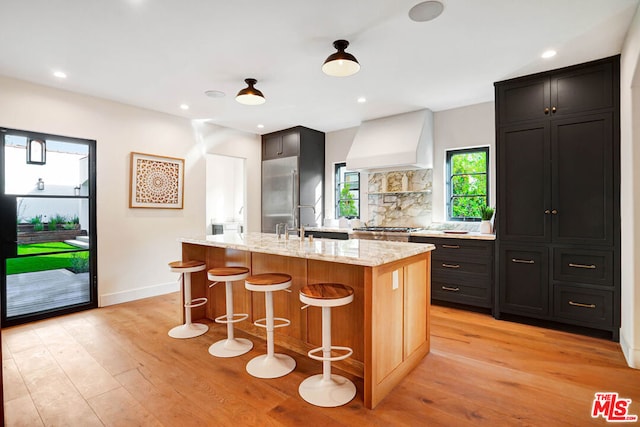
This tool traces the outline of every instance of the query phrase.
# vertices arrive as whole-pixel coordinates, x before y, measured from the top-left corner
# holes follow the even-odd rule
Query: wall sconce
[[[46,145],[45,141],[41,140],[34,139],[30,139],[27,144],[27,164],[37,164],[44,165],[46,162]]]
[[[45,186],[45,184],[42,178],[38,178],[37,187],[38,190],[44,190]]]

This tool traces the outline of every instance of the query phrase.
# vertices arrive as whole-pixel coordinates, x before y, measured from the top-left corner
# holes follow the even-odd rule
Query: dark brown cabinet
[[[618,337],[620,299],[619,292],[620,274],[619,247],[620,219],[619,196],[619,56],[563,69],[496,83],[497,187],[497,249],[498,258],[497,315],[507,313],[544,319],[611,331],[614,340]]]
[[[288,132],[277,132],[273,134],[264,135],[263,137],[262,154],[263,160],[273,159],[281,157],[285,157],[298,156],[300,152],[300,134],[299,130],[292,130]]]
[[[545,73],[525,78],[520,78],[501,83],[496,89],[496,98],[501,101],[497,107],[497,116],[501,125],[505,125],[530,120],[535,120],[613,108],[616,98],[613,85],[614,75],[617,70],[617,65],[607,59],[593,62],[585,66],[575,67],[570,67],[557,71],[552,74]]]
[[[276,224],[287,224],[288,229],[301,226],[318,226],[324,216],[324,190],[325,134],[319,131],[300,126],[262,135],[262,232],[275,233]]]
[[[436,245],[436,250],[432,252],[432,281],[431,294],[432,300],[450,302],[485,308],[493,308],[493,294],[494,242],[485,240],[441,238],[433,238],[425,236],[411,236],[409,241],[419,243],[430,243]]]

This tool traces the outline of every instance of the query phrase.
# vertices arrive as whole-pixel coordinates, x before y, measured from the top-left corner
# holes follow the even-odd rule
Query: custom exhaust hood
[[[424,168],[432,168],[433,162],[433,114],[431,110],[426,109],[367,121],[360,125],[346,159],[346,167],[350,170],[378,171],[389,170],[400,170]]]

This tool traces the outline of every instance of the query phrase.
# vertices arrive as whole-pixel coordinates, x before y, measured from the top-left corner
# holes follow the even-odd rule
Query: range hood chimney
[[[360,125],[346,159],[346,167],[350,170],[382,171],[387,170],[400,170],[426,168],[433,168],[433,114],[431,110],[425,109],[417,111],[366,121]]]

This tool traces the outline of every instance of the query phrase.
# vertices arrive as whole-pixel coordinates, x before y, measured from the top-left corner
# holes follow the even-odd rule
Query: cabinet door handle
[[[455,249],[459,249],[461,247],[458,245],[449,245],[443,244],[442,247],[445,248]]]
[[[441,289],[446,291],[457,292],[460,290],[458,287],[452,288],[454,287],[441,286]]]
[[[597,308],[595,304],[587,304],[571,301],[569,301],[569,305],[586,308],[593,309]]]
[[[554,209],[550,212],[554,215],[555,215],[559,212],[555,209]]]
[[[452,264],[447,264],[443,263],[442,266],[443,267],[447,268],[451,268],[455,269],[460,268],[460,265],[454,264],[456,265]]]
[[[550,215],[551,211],[547,209],[543,212],[548,215],[549,213]]]
[[[551,110],[553,112],[551,113],[556,113],[557,110],[555,106],[553,106]]]
[[[544,113],[545,115],[549,114],[549,109],[547,106],[544,110]]]
[[[534,264],[534,260],[527,260],[512,258],[512,262],[516,263],[533,264]]]
[[[592,265],[568,263],[569,267],[579,268],[586,269],[596,269],[596,265],[590,264]]]

